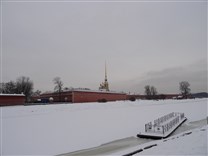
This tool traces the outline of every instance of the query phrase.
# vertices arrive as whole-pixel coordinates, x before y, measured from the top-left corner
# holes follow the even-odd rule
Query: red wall
[[[61,101],[59,101],[59,94],[57,93],[51,93],[43,94],[39,96],[33,97],[33,102],[37,101],[37,99],[50,99],[48,98],[53,97],[54,101],[53,102],[69,102],[76,103],[93,102],[98,102],[98,100],[100,100],[104,99],[108,101],[126,100],[127,99],[127,95],[123,93],[118,93],[106,92],[102,92],[84,91],[69,91],[67,92],[62,92],[61,95]],[[65,96],[69,100],[65,101]]]
[[[70,92],[62,92],[60,96],[60,101],[59,98],[59,93],[53,93],[43,94],[39,96],[35,97],[33,97],[33,102],[34,102],[38,99],[50,99],[48,98],[53,97],[54,101],[53,99],[53,102],[72,102],[72,93]],[[65,101],[65,99],[67,96],[67,101]]]
[[[126,99],[126,94],[118,93],[109,93],[103,92],[105,93],[99,92],[88,92],[74,91],[72,96],[72,102],[75,103],[92,102],[98,102],[98,100],[104,99],[108,101],[127,100]]]
[[[24,105],[25,101],[25,96],[24,95],[22,96],[8,95],[0,95],[0,106],[5,106],[20,105]]]

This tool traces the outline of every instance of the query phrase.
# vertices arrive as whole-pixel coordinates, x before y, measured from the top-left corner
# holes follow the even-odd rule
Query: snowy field
[[[112,155],[124,155],[132,152],[141,150],[141,152],[136,153],[135,156],[144,155],[192,155],[203,156],[201,155],[207,156],[208,149],[207,142],[207,134],[208,126],[202,126],[204,127],[193,129],[195,130],[190,130],[186,132],[164,139],[157,141],[153,141],[131,148],[125,149],[127,150],[122,150],[118,152],[112,153]]]
[[[98,146],[108,142],[124,138],[134,136],[139,132],[144,130],[144,124],[157,118],[172,112],[184,112],[189,122],[204,119],[207,117],[207,99],[193,99],[191,100],[172,100],[150,101],[141,100],[133,102],[129,101],[123,101],[103,103],[66,104],[50,105],[24,106],[1,107],[1,147],[1,153],[4,155],[55,155],[79,150]],[[179,143],[186,143],[186,148],[192,149],[190,139],[199,142],[207,143],[207,126],[204,131],[200,129],[196,129],[190,137],[186,136],[180,138],[158,143],[161,146],[157,146],[141,154],[152,154],[151,151],[155,153],[154,149],[158,152],[165,148],[170,148],[168,144],[176,145]],[[198,148],[203,151],[199,153],[195,149],[195,154],[205,154],[206,156],[206,145]],[[165,152],[157,154],[172,154]],[[177,153],[180,154],[180,149]]]

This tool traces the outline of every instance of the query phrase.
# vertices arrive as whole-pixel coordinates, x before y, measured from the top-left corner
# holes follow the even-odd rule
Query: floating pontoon
[[[138,135],[137,133],[137,137],[144,138],[149,138],[158,139],[165,138],[172,134],[181,124],[187,120],[187,119],[183,113],[182,113],[173,112],[166,115],[155,120],[153,121],[155,122],[150,122],[146,124],[145,125],[145,132],[140,132]]]

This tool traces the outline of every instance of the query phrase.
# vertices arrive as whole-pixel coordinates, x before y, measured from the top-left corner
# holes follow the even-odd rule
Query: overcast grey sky
[[[4,83],[23,75],[31,78],[34,83],[34,90],[38,89],[44,91],[53,90],[54,86],[52,81],[54,77],[59,76],[63,81],[65,87],[85,87],[93,89],[98,89],[99,85],[104,79],[104,72],[105,60],[107,61],[108,79],[111,90],[140,93],[144,94],[144,86],[147,84],[155,86],[159,93],[179,93],[179,81],[187,80],[191,85],[192,92],[207,91],[207,1],[191,2],[158,2],[82,2],[18,2],[5,0],[1,3],[2,7],[1,15],[2,19],[2,78]]]

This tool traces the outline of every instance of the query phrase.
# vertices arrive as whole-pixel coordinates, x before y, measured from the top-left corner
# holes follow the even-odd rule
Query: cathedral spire
[[[106,60],[105,63],[105,82],[107,82],[107,71]]]
[[[109,85],[107,79],[107,69],[106,60],[105,63],[105,78],[103,83],[101,83],[99,89],[102,90],[109,91]]]

